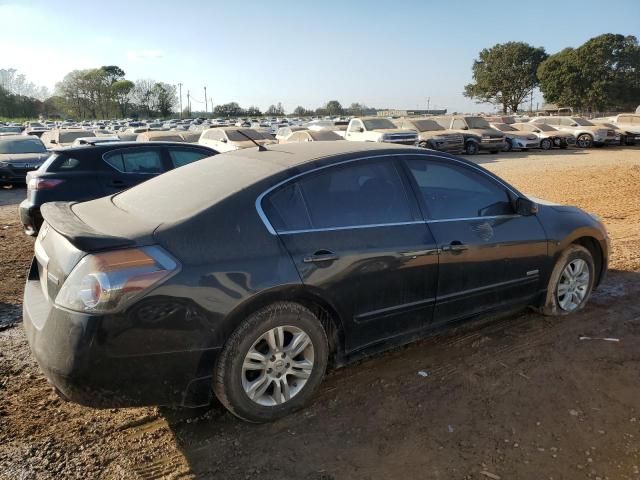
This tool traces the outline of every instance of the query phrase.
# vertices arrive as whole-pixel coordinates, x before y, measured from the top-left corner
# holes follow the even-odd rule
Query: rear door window
[[[180,167],[199,160],[208,156],[211,156],[211,154],[206,152],[194,149],[182,148],[177,148],[169,147],[168,151],[173,167],[176,168]]]
[[[164,170],[159,149],[155,148],[152,149],[138,148],[127,150],[119,150],[107,153],[103,159],[112,167],[121,172],[139,174],[151,174],[162,173]]]
[[[332,167],[320,172],[303,177],[299,182],[313,228],[338,228],[406,222],[413,221],[409,199],[394,162],[387,160]]]

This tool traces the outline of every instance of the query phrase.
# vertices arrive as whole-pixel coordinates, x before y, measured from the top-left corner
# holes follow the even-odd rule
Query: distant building
[[[377,116],[386,117],[399,117],[418,116],[439,115],[443,115],[447,113],[447,109],[431,110],[413,110],[391,109],[387,109],[383,110],[377,110]]]

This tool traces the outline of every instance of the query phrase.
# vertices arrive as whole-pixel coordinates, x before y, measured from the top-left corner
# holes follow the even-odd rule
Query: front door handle
[[[322,250],[316,252],[312,255],[303,258],[303,263],[314,263],[329,262],[337,260],[339,256],[330,251],[326,250]]]
[[[468,246],[458,241],[454,241],[447,245],[442,247],[440,251],[447,252],[445,251],[454,252],[461,252],[467,250],[468,250]]]
[[[120,187],[125,186],[125,182],[123,180],[119,180],[115,179],[117,180],[112,180],[111,185],[113,186]]]

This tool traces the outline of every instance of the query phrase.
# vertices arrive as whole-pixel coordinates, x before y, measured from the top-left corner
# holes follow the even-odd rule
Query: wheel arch
[[[596,271],[596,278],[594,282],[594,286],[599,285],[601,280],[602,280],[604,267],[604,258],[605,258],[603,250],[598,240],[592,236],[581,236],[572,240],[570,244],[581,245],[589,251],[593,258]]]
[[[345,332],[342,318],[337,309],[318,292],[303,285],[288,285],[266,290],[251,297],[239,305],[226,316],[225,323],[225,329],[229,336],[243,320],[253,313],[271,304],[278,302],[288,302],[297,303],[311,310],[321,323],[327,335],[329,343],[330,363],[334,363],[342,356],[345,346]]]

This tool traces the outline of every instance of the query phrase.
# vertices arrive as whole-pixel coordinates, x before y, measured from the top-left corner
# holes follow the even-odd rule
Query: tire
[[[418,146],[422,148],[430,148],[427,142],[426,141],[422,141],[418,143]]]
[[[582,134],[577,137],[576,141],[576,145],[580,148],[591,148],[593,145],[593,137],[589,134]]]
[[[304,407],[313,396],[323,379],[327,366],[329,350],[326,332],[318,319],[311,311],[299,304],[290,302],[277,302],[257,311],[244,320],[230,336],[217,361],[214,378],[214,392],[222,404],[234,415],[249,422],[260,423],[276,420]],[[302,343],[305,347],[300,353],[291,357],[287,355],[298,339],[302,339],[301,332],[310,343]],[[253,386],[255,400],[248,395]],[[246,357],[251,350],[253,358]],[[285,391],[291,395],[287,401]],[[280,340],[277,332],[282,332]],[[301,366],[293,367],[294,362]],[[252,365],[247,370],[246,365]]]
[[[565,250],[561,254],[554,267],[550,277],[544,306],[539,310],[543,314],[549,316],[565,316],[576,312],[583,308],[590,296],[595,280],[595,268],[593,258],[590,252],[583,246],[572,244]],[[577,288],[569,287],[569,293],[563,295],[562,291],[567,290],[567,285],[572,282],[565,272],[571,269],[570,265],[582,265],[580,272],[587,272],[589,277],[585,280],[581,273],[575,277],[581,277],[581,281],[572,283]],[[570,295],[571,291],[575,291],[576,297]],[[567,295],[570,297],[567,302]]]
[[[476,155],[478,152],[478,146],[476,142],[472,141],[469,141],[465,143],[464,152],[465,154],[470,155]]]
[[[512,151],[513,147],[511,140],[507,139],[505,141],[505,145],[502,150],[504,152],[508,152]]]
[[[491,150],[490,153],[493,154],[497,154],[501,151],[497,150]]]
[[[553,145],[553,143],[549,138],[545,138],[541,140],[540,144],[540,148],[543,150],[548,150],[552,149]]]

